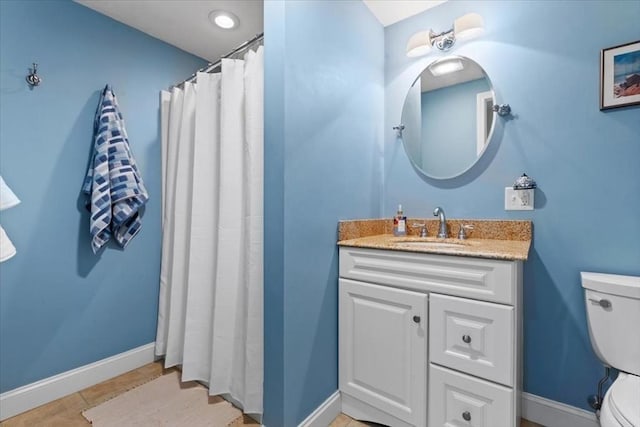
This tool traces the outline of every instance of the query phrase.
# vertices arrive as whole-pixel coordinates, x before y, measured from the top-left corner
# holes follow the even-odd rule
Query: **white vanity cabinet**
[[[355,418],[396,427],[484,426],[489,427],[517,427],[519,422],[519,403],[521,383],[521,314],[522,262],[341,246],[340,251],[339,309],[339,383],[343,412]]]

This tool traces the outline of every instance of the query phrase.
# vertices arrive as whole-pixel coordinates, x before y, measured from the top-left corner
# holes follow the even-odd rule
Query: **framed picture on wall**
[[[604,49],[601,52],[600,110],[636,105],[640,105],[640,40],[629,43]]]

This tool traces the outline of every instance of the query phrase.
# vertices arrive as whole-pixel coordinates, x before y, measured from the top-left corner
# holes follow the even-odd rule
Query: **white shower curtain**
[[[182,365],[182,381],[196,380],[208,384],[210,395],[223,395],[243,408],[245,413],[262,414],[263,355],[263,47],[255,51],[249,51],[242,60],[223,59],[220,74],[198,73],[196,83],[185,83],[184,87],[161,92],[162,146],[163,238],[156,354],[165,357],[165,367]]]

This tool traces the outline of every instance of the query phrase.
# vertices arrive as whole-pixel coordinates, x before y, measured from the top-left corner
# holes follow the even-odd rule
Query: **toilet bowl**
[[[600,414],[601,427],[608,427],[612,426],[619,427],[640,427],[640,376],[636,376],[621,372],[616,380],[607,392],[604,398]]]
[[[640,277],[586,272],[582,272],[581,277],[584,290],[587,315],[590,337],[593,349],[600,360],[607,366],[617,369],[620,373],[607,392],[602,402],[600,417],[601,427],[640,427]]]

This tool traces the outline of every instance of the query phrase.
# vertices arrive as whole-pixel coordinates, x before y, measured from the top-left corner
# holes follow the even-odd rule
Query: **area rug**
[[[171,372],[126,392],[93,408],[83,411],[82,415],[95,427],[169,426],[174,427],[184,426],[193,427],[226,427],[242,416],[240,410],[221,398],[209,396],[206,388],[195,382],[180,383],[179,372]]]

